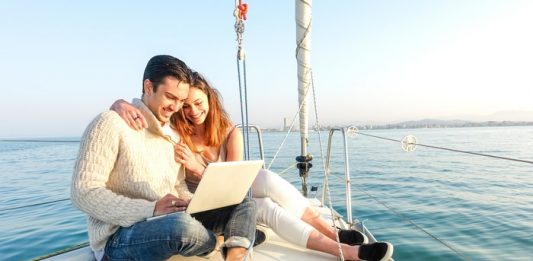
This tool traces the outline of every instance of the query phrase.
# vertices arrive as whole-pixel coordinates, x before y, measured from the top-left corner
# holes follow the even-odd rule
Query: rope
[[[344,256],[340,242],[339,236],[335,217],[334,219],[335,213],[333,209],[333,206],[331,194],[329,187],[329,183],[328,174],[327,176],[328,171],[324,168],[325,173],[326,173],[324,177],[324,182],[325,190],[327,195],[328,205],[332,219],[332,224],[335,231],[336,239],[336,241],[338,248],[340,256],[340,259],[344,261]]]
[[[282,175],[283,174],[290,169],[291,169],[296,166],[299,162],[295,162],[288,167],[280,172],[278,172],[278,175]]]
[[[318,113],[317,104],[316,92],[314,82],[314,77],[312,72],[310,69],[311,77],[311,87],[313,91],[313,101],[315,116],[316,126],[318,127],[316,132],[318,136],[319,144],[320,156],[322,164],[324,171],[324,184],[326,191],[328,202],[328,207],[330,211],[332,217],[334,216],[333,204],[331,199],[331,195],[329,187],[329,170],[325,168],[325,157],[323,151],[323,145],[321,137],[319,121]],[[343,254],[338,231],[334,218],[332,218],[332,222],[335,232],[337,245],[340,253],[340,259],[344,261],[344,256]]]
[[[289,128],[287,131],[285,136],[280,145],[279,145],[277,150],[267,168],[267,169],[271,169],[270,168],[274,162],[282,148],[283,148],[284,144],[293,128],[298,115],[303,107],[303,102],[299,107],[292,120]],[[307,96],[308,93],[310,88],[307,88],[306,91],[307,92],[303,95]]]
[[[66,199],[62,199],[50,201],[38,203],[27,205],[20,206],[7,208],[0,209],[0,212],[4,211],[15,210],[30,207],[43,205],[60,202],[70,200],[70,198],[64,198]]]
[[[525,160],[514,158],[498,156],[487,154],[474,152],[455,149],[448,148],[444,147],[429,145],[417,143],[406,143],[409,145],[413,145],[430,148],[455,152],[473,155],[486,157],[506,160],[524,163],[533,164],[533,161]],[[359,134],[370,137],[401,143],[402,141],[400,140],[383,137],[380,136],[357,132]]]
[[[239,19],[246,20],[247,18],[248,5],[245,2],[243,5],[242,0],[239,0],[239,5],[238,3],[237,9],[238,11],[237,16]]]
[[[295,56],[297,59],[300,49],[302,49],[302,44],[304,40],[307,36],[309,32],[312,22],[312,18],[310,18],[310,21],[305,28],[304,36],[301,39],[297,44],[296,50],[295,53],[296,54]],[[299,0],[301,2],[307,5],[311,5],[308,2]]]

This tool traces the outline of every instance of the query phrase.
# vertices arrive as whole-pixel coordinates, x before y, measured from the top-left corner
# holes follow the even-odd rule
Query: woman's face
[[[183,110],[186,118],[190,121],[195,125],[199,125],[203,124],[206,118],[209,111],[209,107],[207,95],[199,89],[191,86],[189,90],[188,97],[185,101],[183,106]]]

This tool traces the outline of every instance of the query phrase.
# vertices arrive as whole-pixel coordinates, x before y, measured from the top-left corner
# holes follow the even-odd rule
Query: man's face
[[[143,101],[161,123],[162,124],[169,122],[171,115],[180,109],[188,95],[189,89],[189,84],[181,82],[174,77],[168,76],[159,85],[155,93],[152,84],[149,80],[144,80],[144,90]]]

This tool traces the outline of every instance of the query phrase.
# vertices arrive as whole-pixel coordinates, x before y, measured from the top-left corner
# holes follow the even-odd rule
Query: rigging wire
[[[274,155],[267,168],[267,169],[271,169],[270,168],[276,159],[283,146],[294,126],[296,121],[296,119],[300,113],[303,107],[304,103],[301,103],[291,122],[290,126],[286,133],[286,134],[282,142],[278,147],[278,149]],[[307,25],[306,23],[305,30],[305,31],[303,36],[297,44],[295,52],[295,57],[298,62],[298,55],[301,49],[303,49],[303,42],[309,33],[310,31],[311,21],[311,19]],[[304,95],[304,97],[307,97],[310,88],[306,88]],[[308,6],[311,6],[308,2],[300,0],[300,2]],[[310,67],[308,71],[307,69],[307,73],[310,73],[312,76],[311,69]]]
[[[279,172],[278,171],[278,175],[282,175],[283,174],[289,170],[295,167],[299,162],[295,162],[291,164],[288,167],[283,170]]]
[[[43,260],[61,255],[62,254],[75,250],[90,246],[90,244],[89,242],[85,242],[80,244],[79,244],[65,248],[43,256],[38,257],[35,259],[31,259],[34,260]]]
[[[285,136],[274,155],[267,168],[267,169],[271,169],[270,168],[276,159],[279,153],[283,147],[285,143],[295,124],[297,118],[303,106],[303,102],[299,107],[292,120],[289,128],[287,131]],[[305,95],[306,97],[308,93],[310,88],[307,88]]]
[[[0,142],[40,142],[47,143],[45,142],[54,143],[78,143],[81,141],[77,140],[40,140],[22,139],[16,139],[10,140],[12,139],[7,139],[5,140],[0,140]]]
[[[238,37],[239,41],[239,48],[237,58],[237,65],[239,81],[239,90],[241,102],[241,117],[243,122],[246,142],[245,153],[246,159],[250,159],[248,127],[249,125],[248,116],[246,70],[246,62],[244,56],[244,50],[241,45],[242,37]],[[438,238],[403,215],[388,206],[388,205],[366,191],[362,191],[367,195],[406,221],[441,243],[466,260],[471,260],[452,246],[443,240]],[[533,164],[533,161],[497,156],[486,154],[466,151],[417,143],[414,145],[431,148],[461,153],[507,160],[526,163]],[[0,211],[6,211],[20,209],[30,207],[50,204],[70,200],[70,198],[56,200],[15,207],[0,209]],[[333,217],[334,215],[332,206],[331,195],[329,188],[329,169],[324,168],[325,174],[324,179],[324,184],[328,197],[328,203]],[[292,121],[291,126],[278,150],[270,163],[268,168],[269,170],[294,125],[297,116],[302,108],[301,105]],[[4,142],[80,142],[78,141],[65,141],[43,140],[0,140]],[[319,126],[315,88],[313,81],[313,77],[311,75],[311,86],[313,90],[313,94],[315,110],[316,126]],[[246,19],[247,5],[239,5],[239,13],[238,20]],[[317,128],[322,163],[325,167],[320,128]],[[362,135],[401,143],[401,140],[392,139],[364,133],[357,132]],[[296,51],[298,55],[303,40],[298,43]],[[297,164],[297,162],[278,174],[282,174]],[[239,35],[244,31],[244,24],[241,25],[242,31],[236,33]],[[335,224],[335,219],[332,219],[334,228],[338,228]],[[241,78],[241,59],[243,74]],[[309,27],[305,30],[305,35],[307,35]],[[339,242],[338,233],[335,233],[337,237],[337,242]],[[342,251],[340,251],[342,261],[343,260]],[[307,96],[309,87],[304,95]],[[237,22],[235,26],[237,32]],[[311,69],[309,72],[312,75]],[[335,174],[333,177],[337,177]]]
[[[245,52],[242,46],[243,37],[244,29],[244,20],[246,20],[246,14],[248,10],[248,5],[242,3],[242,0],[236,1],[236,7],[234,13],[236,20],[234,27],[237,37],[237,57],[236,57],[238,77],[239,87],[240,104],[241,108],[241,121],[243,126],[244,136],[244,154],[245,160],[251,159],[250,158],[249,131],[248,111],[247,98],[247,85]],[[243,73],[241,76],[241,66]]]
[[[448,248],[459,256],[463,258],[465,260],[472,260],[472,259],[468,257],[463,253],[458,250],[444,240],[437,237],[430,232],[418,225],[413,221],[407,217],[403,215],[387,205],[387,204],[383,202],[376,197],[364,190],[361,190],[362,192],[383,206],[408,223],[412,225],[423,232],[437,241]]]
[[[322,142],[320,128],[318,127],[316,131],[318,136],[320,152],[320,156],[324,172],[324,183],[325,191],[327,195],[328,205],[330,212],[331,217],[335,217],[333,206],[331,193],[329,187],[329,169],[326,169],[325,158],[323,150],[323,144]],[[318,114],[316,92],[314,82],[314,77],[311,69],[309,72],[311,75],[311,88],[313,91],[313,101],[315,116],[315,121],[316,126],[320,126],[319,123],[319,119]],[[332,218],[332,224],[335,231],[337,245],[339,250],[341,260],[344,260],[344,256],[342,250],[338,231],[337,226],[335,222],[336,218]],[[348,222],[352,222],[351,220]]]
[[[243,126],[244,136],[244,152],[245,160],[248,160],[250,158],[249,137],[249,128],[247,104],[246,69],[246,64],[244,59],[242,62],[244,77],[241,82],[241,63],[238,57],[237,59],[237,66],[239,82],[239,90],[241,109],[241,121]]]
[[[63,198],[65,199],[61,199],[50,201],[37,203],[26,205],[13,207],[0,209],[0,212],[6,211],[15,210],[21,209],[29,207],[45,205],[60,202],[70,200],[70,198]]]
[[[454,152],[473,155],[492,158],[500,159],[524,163],[533,164],[533,161],[526,160],[514,158],[506,157],[499,156],[482,153],[468,151],[449,148],[424,144],[416,143],[406,143],[409,145],[413,145],[430,148],[449,151]],[[378,136],[360,132],[358,130],[357,134],[370,137],[396,142],[402,143],[402,141],[400,140],[389,138]]]
[[[284,144],[292,130],[296,121],[296,119],[300,113],[303,107],[304,103],[301,103],[293,117],[290,126],[281,143],[278,147],[278,149],[274,155],[274,156],[268,165],[267,169],[271,169],[270,168],[276,159]],[[307,25],[306,24],[304,35],[296,45],[295,56],[297,62],[298,60],[298,53],[299,55],[301,49],[303,49],[303,42],[305,38],[306,38],[310,31],[311,23],[311,19]],[[307,71],[311,76],[311,81],[310,85],[312,85],[312,79],[313,75],[312,70],[310,67]],[[307,98],[308,93],[310,88],[305,88],[304,99]],[[309,2],[303,1],[299,1],[306,5],[310,6]],[[315,109],[316,111],[316,106]]]
[[[377,202],[385,207],[395,214],[425,233],[448,248],[459,256],[460,256],[465,260],[472,260],[464,254],[445,241],[439,238],[415,223],[411,220],[393,209],[373,195],[366,191],[362,190],[362,191]],[[325,168],[325,163],[323,151],[323,146],[321,138],[319,120],[317,106],[317,101],[315,88],[314,83],[314,79],[311,75],[312,86],[313,90],[313,99],[314,105],[318,139],[322,163]],[[331,195],[329,188],[329,169],[324,168],[324,187],[325,185],[329,205],[332,212],[332,208]],[[400,140],[396,140],[368,134],[357,132],[360,134],[374,137],[397,142],[402,142]],[[458,150],[446,149],[449,150],[459,152],[463,152]],[[427,147],[438,148],[435,146],[425,146]],[[336,175],[332,176],[342,179],[342,178]],[[335,228],[336,228],[334,219],[333,224]],[[338,243],[339,241],[338,237],[337,239]]]

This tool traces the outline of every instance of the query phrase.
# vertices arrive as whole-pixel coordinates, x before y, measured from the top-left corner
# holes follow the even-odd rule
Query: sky
[[[533,1],[526,0],[370,1],[313,1],[311,61],[318,117],[320,125],[362,123],[374,124],[433,118],[480,118],[499,112],[533,112]],[[2,93],[0,97],[0,138],[45,137],[79,137],[89,122],[119,98],[129,100],[140,96],[143,70],[148,60],[156,54],[170,54],[183,60],[192,68],[204,74],[224,98],[224,105],[235,122],[240,122],[240,111],[233,10],[235,1],[31,1],[0,1],[0,86]],[[284,118],[292,120],[298,108],[295,50],[295,13],[293,1],[245,1],[249,6],[244,35],[243,45],[246,52],[246,76],[250,122],[266,128],[282,128]],[[312,105],[310,124],[316,122]]]

